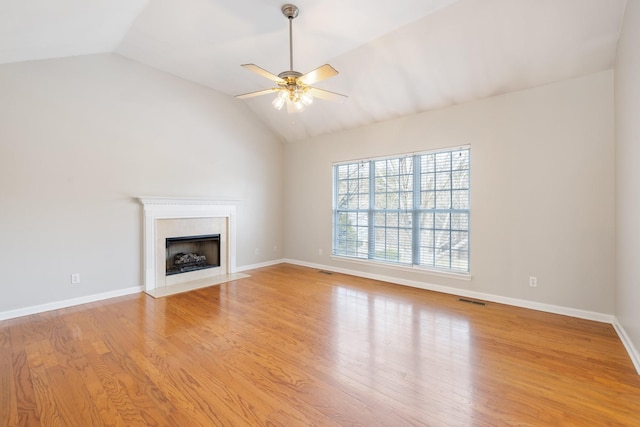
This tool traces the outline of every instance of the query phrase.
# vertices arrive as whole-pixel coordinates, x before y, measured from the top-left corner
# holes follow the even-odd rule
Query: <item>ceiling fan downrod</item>
[[[290,71],[293,71],[293,52],[292,29],[292,21],[297,17],[299,13],[299,9],[295,5],[289,4],[285,4],[281,9],[284,16],[288,18],[289,24],[289,29],[290,51]]]

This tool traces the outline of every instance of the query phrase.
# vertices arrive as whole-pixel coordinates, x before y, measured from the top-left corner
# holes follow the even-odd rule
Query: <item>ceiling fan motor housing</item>
[[[296,79],[303,75],[302,73],[295,71],[290,70],[282,72],[277,76],[283,80]]]

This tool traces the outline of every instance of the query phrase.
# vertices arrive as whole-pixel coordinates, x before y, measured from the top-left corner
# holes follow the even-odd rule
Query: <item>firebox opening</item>
[[[172,275],[210,268],[220,267],[220,234],[213,234],[211,235],[187,236],[182,237],[166,238],[166,276]]]

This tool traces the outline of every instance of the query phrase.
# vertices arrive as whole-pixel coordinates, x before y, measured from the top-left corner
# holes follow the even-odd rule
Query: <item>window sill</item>
[[[384,262],[383,261],[359,259],[335,255],[331,255],[330,258],[337,261],[345,262],[367,266],[373,266],[386,268],[400,271],[425,274],[427,275],[447,278],[466,281],[470,281],[472,277],[470,273],[458,273],[432,269],[429,269],[421,266],[409,265],[401,265]]]

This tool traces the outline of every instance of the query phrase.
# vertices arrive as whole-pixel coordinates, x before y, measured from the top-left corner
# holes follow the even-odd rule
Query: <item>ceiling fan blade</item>
[[[309,72],[301,76],[297,80],[305,85],[311,85],[322,80],[332,77],[338,74],[338,71],[328,64],[324,64],[316,69]]]
[[[254,64],[241,64],[242,67],[259,75],[277,83],[284,83],[284,80],[279,77],[260,67]]]
[[[344,103],[348,97],[348,96],[333,92],[325,90],[314,88],[309,88],[307,93],[315,98],[318,98],[334,102]]]
[[[273,93],[281,89],[277,88],[271,88],[269,89],[268,89],[252,92],[234,96],[239,99],[244,99],[268,94]]]

